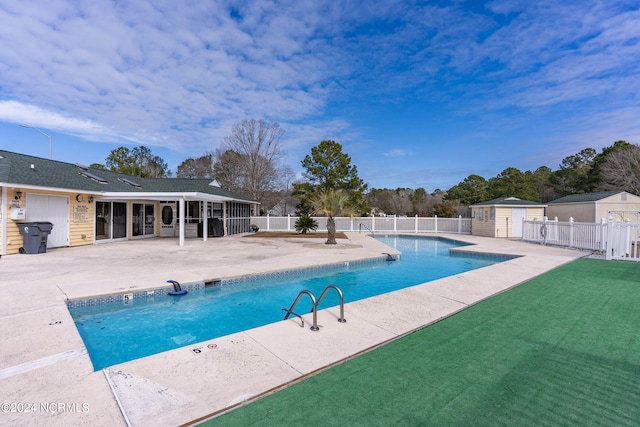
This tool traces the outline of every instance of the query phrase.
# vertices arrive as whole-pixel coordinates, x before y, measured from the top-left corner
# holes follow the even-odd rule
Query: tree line
[[[358,175],[357,168],[338,142],[331,140],[321,141],[301,162],[304,171],[301,177],[296,177],[292,169],[281,162],[284,154],[281,143],[286,131],[277,123],[253,119],[246,119],[233,126],[231,132],[216,150],[185,160],[178,166],[175,176],[179,178],[205,178],[217,181],[220,186],[261,202],[262,213],[306,215],[321,212],[331,217],[337,211],[349,211],[359,215],[409,215],[450,217],[467,214],[469,205],[507,196],[544,203],[569,194],[608,190],[623,190],[635,194],[640,193],[640,146],[619,140],[598,152],[590,147],[563,159],[555,171],[544,165],[533,171],[522,171],[514,167],[508,167],[496,176],[488,179],[474,173],[447,190],[437,189],[430,193],[424,188],[371,189]],[[142,146],[131,149],[120,147],[112,151],[104,163],[90,166],[145,177],[172,177],[172,172],[162,158],[154,155],[148,148]],[[332,203],[338,203],[332,208],[326,209]]]
[[[533,171],[523,172],[511,166],[488,180],[478,175],[470,175],[447,191],[446,200],[455,201],[467,206],[472,204],[507,196],[517,197],[521,199],[545,203],[570,194],[587,193],[598,191],[619,190],[637,194],[640,190],[640,146],[620,140],[605,148],[599,153],[594,148],[585,148],[576,154],[563,158],[558,169],[554,170],[546,166],[542,166]]]

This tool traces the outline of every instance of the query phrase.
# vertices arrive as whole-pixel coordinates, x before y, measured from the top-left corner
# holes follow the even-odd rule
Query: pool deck
[[[347,233],[349,240],[339,240],[340,246],[328,248],[320,244],[323,240],[290,238],[278,239],[234,236],[207,240],[188,240],[181,248],[174,239],[149,239],[49,250],[46,254],[2,256],[0,263],[3,278],[0,284],[0,378],[1,402],[0,425],[34,425],[61,426],[85,424],[95,426],[171,426],[194,423],[264,394],[455,313],[475,303],[589,253],[506,240],[463,235],[437,235],[475,244],[462,248],[466,251],[522,256],[505,262],[368,299],[344,304],[346,323],[338,323],[338,307],[321,310],[318,314],[319,332],[310,331],[311,314],[305,315],[305,328],[300,327],[300,319],[291,319],[117,365],[95,372],[81,338],[66,307],[67,300],[167,286],[166,280],[171,279],[186,283],[379,257],[390,248],[364,234]]]

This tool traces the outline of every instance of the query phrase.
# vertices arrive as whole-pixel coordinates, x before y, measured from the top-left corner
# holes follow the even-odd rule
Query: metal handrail
[[[297,317],[301,320],[301,326],[303,329],[304,325],[304,318],[300,315],[296,313],[286,309],[287,308],[282,308],[282,312],[283,311],[287,312],[287,316],[286,314],[285,319],[287,319],[289,315],[293,315]]]
[[[344,299],[342,291],[335,285],[331,284],[326,287],[320,296],[317,301],[316,308],[317,311],[317,307],[320,303],[326,294],[329,290],[330,289],[335,289],[337,292],[339,296],[340,300],[340,317],[338,318],[338,322],[342,323],[346,323],[346,319],[344,317]]]
[[[359,233],[361,232],[362,228],[364,228],[370,232],[374,237],[375,235],[375,233],[368,227],[364,224],[363,223],[359,223]]]
[[[285,320],[288,319],[289,315],[292,314],[302,319],[301,316],[293,312],[293,310],[303,295],[308,294],[312,301],[313,325],[309,328],[314,331],[318,331],[320,329],[317,325],[317,306],[316,299],[312,292],[308,290],[302,290],[298,295],[289,309],[287,310],[283,308],[287,313],[284,318]]]
[[[284,320],[288,319],[291,314],[301,319],[302,323],[301,327],[304,327],[304,320],[302,316],[294,312],[293,310],[303,295],[307,295],[311,298],[312,302],[313,323],[310,329],[317,332],[319,329],[317,322],[317,314],[318,306],[324,297],[330,289],[335,289],[339,295],[340,303],[340,316],[337,321],[344,324],[347,320],[344,317],[344,299],[342,291],[335,285],[332,284],[327,286],[317,300],[312,292],[308,290],[300,291],[293,303],[289,309],[283,308],[281,309],[287,313],[285,316]]]

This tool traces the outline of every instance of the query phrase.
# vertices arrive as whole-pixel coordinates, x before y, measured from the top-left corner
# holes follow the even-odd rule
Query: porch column
[[[203,207],[202,211],[203,211],[202,215],[203,219],[203,241],[207,241],[208,235],[208,211],[209,203],[208,201],[204,201],[202,202],[201,202]]]
[[[226,236],[228,235],[227,222],[227,217],[228,219],[227,212],[228,205],[227,201],[224,201],[223,204],[223,235]]]
[[[184,246],[185,230],[185,202],[184,198],[180,198],[179,201],[179,246]]]

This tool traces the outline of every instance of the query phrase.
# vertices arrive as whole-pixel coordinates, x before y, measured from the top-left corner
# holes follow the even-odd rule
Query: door
[[[155,235],[155,205],[149,204],[133,203],[132,224],[133,228],[132,233],[133,236],[151,236]]]
[[[161,213],[161,224],[160,237],[175,237],[175,222],[176,220],[175,203],[161,203],[160,207]]]
[[[127,204],[122,202],[96,202],[96,240],[102,240],[126,238],[126,226]]]
[[[526,217],[527,209],[525,208],[512,208],[512,226],[511,237],[518,238],[522,238],[523,232],[523,221]]]
[[[25,214],[26,222],[46,221],[54,224],[51,232],[47,237],[47,248],[62,247],[69,245],[69,197],[65,196],[57,196],[37,194],[27,194]]]

